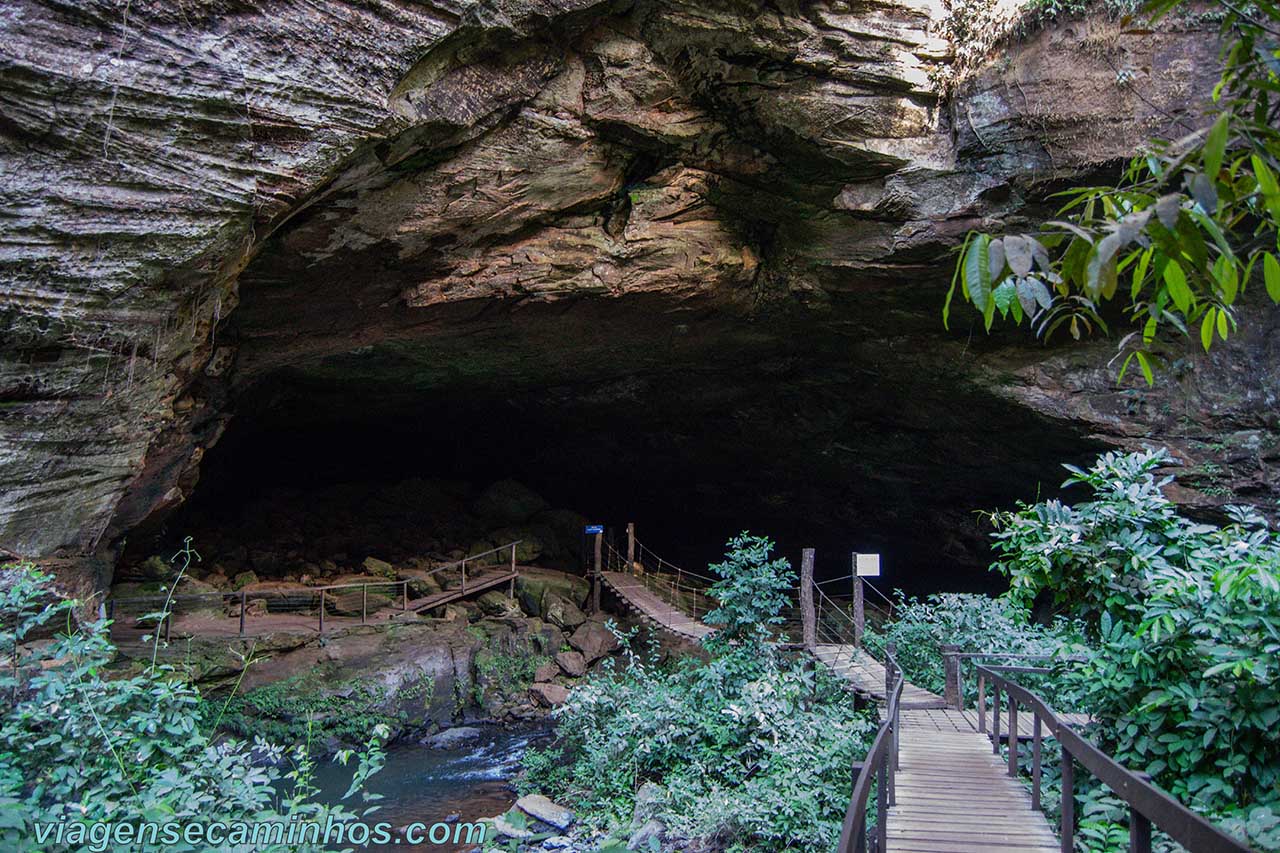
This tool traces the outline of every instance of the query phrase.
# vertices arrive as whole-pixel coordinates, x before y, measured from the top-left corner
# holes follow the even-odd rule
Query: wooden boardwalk
[[[456,587],[416,599],[411,599],[408,603],[408,609],[417,612],[432,609],[514,580],[517,576],[519,568],[529,568],[518,565],[516,572],[508,565],[504,564],[499,566],[479,570],[467,578],[465,587]]]
[[[834,672],[852,683],[855,689],[878,702],[885,702],[885,666],[873,658],[863,649],[851,645],[819,644],[815,650],[815,656]],[[906,682],[900,703],[903,709],[942,709],[946,707],[942,697]]]
[[[690,617],[662,599],[651,591],[637,578],[627,573],[603,571],[600,577],[626,604],[644,620],[662,629],[683,637],[700,640],[713,632],[712,628]]]
[[[888,849],[905,853],[1048,853],[1060,850],[1060,844],[1041,811],[1032,809],[1029,793],[1020,782],[1006,775],[1007,763],[993,753],[989,738],[968,725],[962,713],[919,710],[901,710],[900,767],[896,779],[896,805],[889,808],[887,829]]]

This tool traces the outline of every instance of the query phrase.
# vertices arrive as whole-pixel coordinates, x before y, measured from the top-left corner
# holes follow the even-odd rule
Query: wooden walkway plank
[[[883,664],[873,658],[863,649],[851,645],[829,644],[818,644],[815,649],[815,656],[835,673],[851,682],[856,690],[869,696],[878,702],[885,702],[885,669]],[[908,683],[904,687],[900,707],[908,709],[946,708],[942,697]]]
[[[601,572],[601,579],[628,605],[644,619],[660,628],[684,637],[700,640],[713,633],[714,629],[690,617],[660,598],[633,576],[625,572]]]
[[[940,709],[905,709],[900,712],[900,768],[896,776],[896,803],[889,808],[887,834],[890,850],[906,853],[1047,853],[1059,850],[1060,844],[1042,813],[1032,809],[1029,794],[1021,783],[1007,775],[1007,763],[992,752],[989,738],[978,733],[962,712]]]
[[[408,601],[408,609],[417,612],[433,609],[510,581],[517,577],[518,572],[512,572],[509,566],[504,565],[494,569],[482,570],[477,574],[468,577],[465,589],[457,587]]]

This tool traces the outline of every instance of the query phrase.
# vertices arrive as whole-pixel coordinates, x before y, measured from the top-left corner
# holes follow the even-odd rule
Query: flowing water
[[[414,743],[389,746],[384,768],[370,780],[369,790],[383,796],[378,809],[368,820],[390,822],[395,828],[419,821],[428,826],[457,814],[460,822],[471,822],[503,813],[514,804],[516,797],[508,782],[519,769],[521,757],[528,747],[546,739],[550,734],[544,726],[484,727],[479,741],[452,749],[433,749]],[[318,769],[317,779],[323,798],[335,803],[345,791],[350,778],[350,769],[325,760]],[[402,839],[399,844],[359,848],[372,851],[428,850],[448,853],[472,849],[475,844],[432,844],[410,845]],[[349,808],[357,812],[360,805],[347,803]]]

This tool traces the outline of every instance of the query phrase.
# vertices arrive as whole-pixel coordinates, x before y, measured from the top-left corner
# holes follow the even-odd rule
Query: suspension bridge
[[[1090,721],[1088,714],[1056,713],[1048,702],[1014,680],[1014,676],[1050,674],[1045,656],[965,651],[955,646],[942,646],[945,681],[943,696],[906,681],[890,641],[876,657],[865,643],[868,618],[881,626],[892,617],[892,601],[859,576],[814,582],[812,549],[804,551],[799,582],[778,637],[779,645],[805,652],[843,680],[857,701],[875,704],[882,722],[865,760],[853,768],[854,786],[836,853],[891,851],[922,853],[1075,853],[1075,797],[1062,797],[1057,833],[1041,807],[1046,740],[1058,741],[1062,790],[1072,791],[1077,766],[1089,771],[1129,807],[1130,853],[1151,853],[1154,826],[1191,853],[1246,853],[1250,849],[1176,801],[1141,774],[1119,765],[1081,734]],[[679,567],[658,556],[636,539],[634,525],[627,525],[625,554],[596,534],[592,606],[599,610],[602,587],[610,590],[622,606],[653,627],[684,639],[703,640],[715,630],[700,619],[717,605],[708,590],[718,579]],[[852,600],[835,600],[823,587],[848,581]],[[976,680],[976,703],[966,707],[965,667]]]

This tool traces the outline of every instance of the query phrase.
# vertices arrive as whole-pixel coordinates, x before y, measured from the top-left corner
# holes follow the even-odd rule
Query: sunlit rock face
[[[208,451],[233,417],[270,431],[334,423],[368,443],[381,425],[459,411],[458,423],[537,433],[541,450],[510,460],[535,481],[581,476],[572,447],[603,442],[617,449],[619,470],[674,469],[707,513],[750,515],[804,535],[806,522],[911,543],[916,560],[974,561],[979,551],[970,508],[1032,494],[1061,458],[1145,436],[1186,438],[1160,407],[1184,409],[1201,434],[1244,433],[1268,495],[1274,369],[1262,372],[1263,393],[1208,359],[1187,362],[1190,379],[1148,396],[1078,372],[1079,353],[1047,353],[1015,333],[987,339],[964,322],[947,334],[937,320],[953,247],[970,227],[1030,228],[1047,214],[1046,194],[1078,176],[1101,173],[1145,137],[1197,127],[1217,48],[1202,29],[1126,33],[1106,22],[1073,20],[1006,48],[947,102],[934,93],[952,49],[936,32],[942,9],[932,2],[761,4],[750,2],[515,0],[482,3],[156,2],[66,4],[21,0],[2,9],[3,51],[4,338],[0,343],[0,544],[17,554],[109,557],[140,523],[151,529],[192,495]],[[1237,350],[1261,363],[1272,339],[1265,324]],[[590,511],[591,495],[565,504]]]

